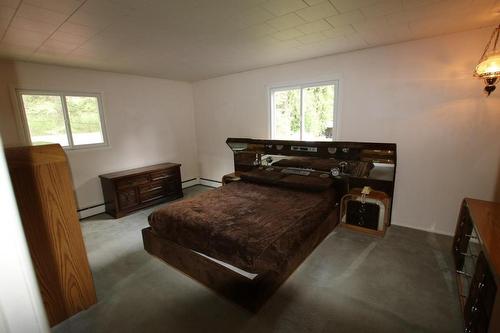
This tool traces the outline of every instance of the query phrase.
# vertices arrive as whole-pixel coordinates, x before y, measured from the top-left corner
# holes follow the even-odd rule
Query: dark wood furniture
[[[67,159],[63,149],[58,144],[28,147],[10,148],[5,151],[16,199],[28,245],[46,312],[51,326],[56,324],[96,303],[96,295],[79,222],[72,180]]]
[[[461,307],[463,311],[465,328],[465,332],[471,333],[480,332],[500,332],[500,294],[499,290],[500,282],[500,203],[465,198],[462,204],[456,228],[453,245],[453,253],[456,269],[456,273]]]
[[[287,157],[314,158],[327,159],[350,163],[358,161],[375,163],[368,175],[355,173],[343,173],[334,178],[335,182],[335,187],[339,195],[339,200],[353,188],[362,188],[369,185],[373,190],[386,193],[390,199],[390,204],[388,224],[390,225],[392,212],[392,204],[394,193],[397,158],[397,147],[395,143],[351,142],[332,141],[326,142],[317,142],[282,140],[270,140],[243,138],[229,138],[225,141],[234,153],[234,168],[236,173],[240,171],[248,171],[265,164],[267,158],[276,156]]]
[[[183,197],[180,168],[181,164],[171,163],[160,164],[106,174],[100,176],[105,203],[106,212],[115,218],[124,216],[132,212],[149,206]]]
[[[227,174],[222,177],[222,185],[225,185],[232,182],[241,180],[237,172],[232,172],[234,173]]]
[[[301,242],[296,251],[292,253],[285,267],[278,272],[272,270],[259,274],[252,279],[238,273],[200,254],[157,235],[151,227],[143,229],[142,233],[143,237],[144,247],[149,253],[159,258],[227,298],[251,311],[257,311],[260,307],[328,234],[335,228],[339,220],[339,210],[337,202],[332,205],[332,209],[327,219]],[[235,173],[223,176],[223,184],[239,180],[238,172],[251,170],[262,167],[269,167],[269,157],[277,155],[311,157],[325,159],[327,164],[337,161],[351,161],[378,162],[368,175],[355,173],[348,174],[344,172],[335,178],[338,183],[335,188],[339,190],[338,201],[342,197],[343,191],[348,191],[350,181],[360,176],[358,182],[386,192],[392,198],[393,193],[396,161],[396,144],[337,142],[313,142],[241,139],[229,138],[226,142],[234,154]],[[369,165],[369,163],[356,163],[360,165]],[[323,172],[329,180],[328,172]]]
[[[363,189],[359,188],[355,188],[342,198],[340,209],[340,226],[355,231],[365,233],[376,236],[384,237],[389,221],[390,203],[390,199],[386,193],[378,191],[373,191],[364,197],[366,202],[362,203]]]
[[[145,250],[226,298],[252,312],[256,312],[307,257],[335,227],[338,222],[338,208],[334,208],[331,213],[320,226],[303,241],[293,255],[289,259],[285,269],[281,271],[269,271],[250,279],[191,250],[161,237],[157,236],[151,227],[142,230],[143,241]]]

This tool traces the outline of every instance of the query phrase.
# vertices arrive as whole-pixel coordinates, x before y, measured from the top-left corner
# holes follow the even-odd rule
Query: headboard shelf
[[[359,142],[347,142],[337,141],[321,142],[255,139],[247,138],[228,138],[226,142],[233,152],[235,172],[243,172],[264,166],[274,166],[296,168],[300,168],[317,171],[326,172],[342,170],[338,176],[333,176],[338,185],[339,197],[356,187],[369,186],[376,190],[385,192],[393,200],[397,158],[397,148],[395,143]]]
[[[334,158],[338,160],[356,160],[390,164],[396,164],[396,143],[390,143],[349,142],[342,142],[338,141],[328,142],[297,141],[279,140],[270,140],[243,138],[229,138],[225,141],[235,154],[252,152],[253,153],[271,155],[298,156],[303,156],[325,158]]]

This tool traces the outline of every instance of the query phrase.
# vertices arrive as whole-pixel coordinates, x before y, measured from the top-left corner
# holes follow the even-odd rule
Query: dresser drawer
[[[163,163],[134,169],[115,172],[99,176],[103,190],[103,195],[105,200],[106,212],[116,218],[124,216],[132,212],[163,201],[173,200],[183,196],[180,168],[180,164],[174,163]]]
[[[181,192],[181,186],[180,179],[176,177],[171,180],[152,183],[150,184],[141,186],[139,189],[141,201],[142,202],[152,201],[151,198],[158,198],[162,196],[166,196]]]
[[[146,184],[150,181],[148,176],[146,175],[138,175],[140,176],[136,176],[123,179],[116,181],[116,185],[117,189],[121,189],[133,187],[144,184]]]
[[[125,209],[130,208],[135,206],[139,203],[139,199],[137,193],[136,188],[130,188],[128,189],[118,190],[117,193],[118,202],[119,206],[121,209]]]
[[[176,168],[170,168],[172,169],[167,169],[150,173],[149,175],[149,179],[151,182],[162,181],[166,181],[180,176],[179,170]]]

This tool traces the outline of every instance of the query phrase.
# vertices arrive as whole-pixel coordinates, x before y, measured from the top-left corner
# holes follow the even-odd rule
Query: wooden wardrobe
[[[46,312],[51,326],[56,324],[96,303],[96,295],[78,217],[72,180],[66,155],[60,145],[37,146],[10,148],[5,150],[8,165],[17,203]]]

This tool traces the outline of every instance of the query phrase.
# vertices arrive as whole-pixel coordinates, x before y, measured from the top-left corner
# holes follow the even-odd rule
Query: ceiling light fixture
[[[497,44],[499,39],[500,31],[500,25],[494,29],[492,34],[474,71],[474,77],[483,78],[486,85],[484,89],[488,97],[496,88],[495,86],[500,76],[500,50],[497,50]]]

